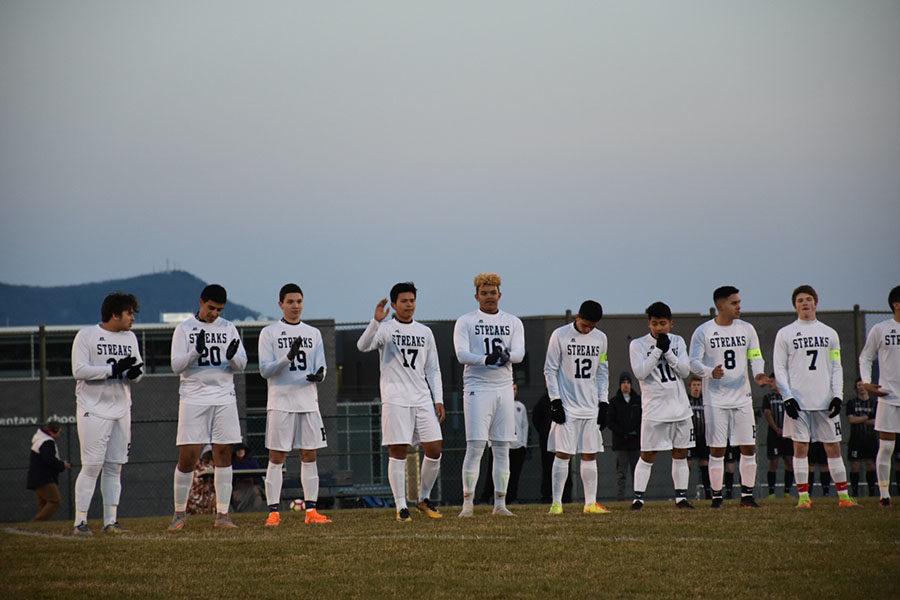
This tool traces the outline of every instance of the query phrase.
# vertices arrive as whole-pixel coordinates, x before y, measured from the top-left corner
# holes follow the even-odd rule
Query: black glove
[[[561,399],[553,399],[550,403],[550,414],[552,421],[561,424],[565,423],[566,419],[565,412],[562,403]]]
[[[504,348],[500,353],[500,357],[497,363],[497,367],[501,367],[508,363],[510,359],[510,354],[508,350]]]
[[[797,401],[793,398],[789,398],[784,401],[783,406],[785,411],[787,415],[793,419],[799,419],[799,405]]]
[[[290,347],[287,357],[288,361],[292,361],[296,358],[300,351],[303,340],[302,338],[298,336],[299,337],[295,338]]]
[[[607,413],[609,406],[608,402],[600,402],[598,408],[598,425],[601,430],[606,427],[606,423]]]
[[[229,344],[226,350],[226,359],[230,361],[234,357],[237,352],[240,345],[240,339],[236,337]]]
[[[484,364],[488,366],[495,365],[499,361],[501,357],[501,353],[500,349],[495,347],[491,353],[486,356]]]
[[[115,379],[120,377],[137,363],[137,358],[133,356],[127,356],[129,357],[122,358],[113,364],[111,378]]]
[[[656,347],[662,350],[663,353],[667,352],[670,347],[671,341],[667,334],[661,332],[657,338]]]
[[[306,379],[311,382],[320,382],[324,380],[324,367],[320,367],[314,374],[308,374]]]
[[[143,363],[140,363],[133,366],[127,370],[126,375],[128,379],[133,380],[137,378],[142,375],[142,369]]]
[[[841,411],[843,402],[840,398],[834,397],[829,406],[830,410],[829,414],[829,418],[833,418],[839,415]]]
[[[206,348],[205,335],[205,330],[201,329],[197,335],[196,340],[196,344],[195,349],[199,354],[203,354],[203,352]]]

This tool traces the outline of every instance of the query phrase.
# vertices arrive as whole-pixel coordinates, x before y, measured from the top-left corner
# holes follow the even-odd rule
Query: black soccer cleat
[[[635,499],[632,503],[632,504],[630,508],[632,510],[640,510],[643,508],[644,502],[641,500]]]
[[[891,498],[881,498],[879,502],[879,504],[881,508],[890,509],[892,508],[892,502]]]
[[[400,522],[411,522],[412,520],[410,512],[408,508],[404,508],[397,511],[396,516],[396,520]]]
[[[756,502],[753,496],[742,496],[740,502],[740,506],[744,508],[761,508]]]
[[[683,499],[676,502],[676,507],[680,509],[693,509],[695,508],[687,499]]]
[[[716,496],[718,497],[713,497],[711,503],[710,507],[713,509],[722,509],[724,504],[724,499],[720,496]]]

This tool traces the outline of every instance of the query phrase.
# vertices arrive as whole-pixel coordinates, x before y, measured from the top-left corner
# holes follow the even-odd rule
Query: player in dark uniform
[[[793,483],[793,444],[791,439],[783,437],[784,410],[783,405],[783,399],[774,382],[774,373],[770,377],[772,381],[771,391],[763,397],[763,413],[768,424],[767,443],[768,471],[768,493],[771,497],[775,492],[779,458],[784,463],[784,480],[783,495],[789,494]]]
[[[874,462],[878,446],[878,434],[874,429],[876,405],[876,401],[870,397],[867,391],[860,386],[861,380],[857,380],[857,398],[850,400],[846,406],[846,412],[850,426],[850,438],[848,446],[850,467],[850,485],[852,497],[858,497],[861,463],[865,463],[867,489],[871,497],[877,494],[877,479]]]
[[[702,396],[702,379],[693,375],[689,379],[689,391],[688,398],[693,412],[692,419],[695,436],[695,447],[688,449],[688,460],[692,461],[697,463],[706,499],[712,499],[708,464],[710,453],[705,436],[705,409]]]

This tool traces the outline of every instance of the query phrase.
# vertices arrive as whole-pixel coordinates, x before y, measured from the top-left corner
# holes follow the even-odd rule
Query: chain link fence
[[[52,416],[65,424],[58,443],[62,459],[71,461],[74,467],[60,476],[62,499],[61,519],[72,517],[74,481],[79,469],[79,448],[75,422],[74,381],[71,377],[70,352],[76,328],[50,327],[42,332],[35,328],[0,328],[0,435],[7,451],[0,459],[0,520],[24,521],[35,513],[34,496],[25,489],[29,442],[42,420]],[[355,345],[365,323],[310,322],[323,332],[329,375],[320,386],[320,406],[330,443],[320,451],[320,477],[324,504],[338,498],[343,506],[352,506],[356,496],[370,495],[388,498],[387,453],[381,448],[378,353],[360,354]],[[169,352],[173,326],[135,326],[146,366],[146,377],[133,387],[132,438],[129,463],[123,470],[122,516],[166,515],[172,510],[172,474],[177,457],[175,441],[178,405],[178,377],[170,373]],[[438,343],[447,418],[443,425],[444,447],[440,479],[432,496],[446,504],[459,504],[462,496],[461,473],[466,444],[462,408],[462,367],[456,360],[451,346],[453,321],[429,321]],[[268,461],[264,442],[266,383],[257,371],[257,336],[264,323],[237,323],[249,355],[248,371],[234,377],[245,442],[263,468]],[[546,344],[552,330],[568,321],[564,315],[525,318],[526,359],[513,370],[520,398],[530,413],[545,391],[542,371]],[[852,396],[858,368],[856,359],[871,325],[889,317],[890,313],[853,311],[821,311],[820,319],[837,330],[843,343],[845,396]],[[646,319],[641,315],[608,315],[600,323],[609,340],[610,394],[615,394],[619,372],[628,371],[628,347],[631,340],[646,334]],[[542,462],[537,433],[532,425],[518,492],[520,502],[541,501]],[[757,313],[744,315],[758,331],[769,372],[776,330],[794,320],[794,313]],[[611,434],[604,430],[607,451],[599,456],[600,497],[615,497],[615,455],[610,451]],[[653,470],[648,496],[660,498],[671,496],[670,459],[660,455]],[[689,341],[692,331],[710,316],[698,314],[675,315],[675,332]],[[294,452],[288,459],[284,488],[299,495],[299,459]],[[581,498],[577,459],[571,462],[572,498]],[[759,435],[759,482],[765,482],[765,435]],[[490,449],[483,458],[478,497],[490,476]],[[764,390],[752,384],[758,415]],[[700,477],[692,464],[691,489]],[[91,514],[98,514],[100,501],[97,492]],[[765,420],[759,415],[759,432],[765,431]]]

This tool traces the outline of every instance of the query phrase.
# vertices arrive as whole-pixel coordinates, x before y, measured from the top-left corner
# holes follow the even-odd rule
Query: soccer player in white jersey
[[[260,374],[267,379],[267,401],[266,446],[270,452],[265,484],[266,501],[270,512],[264,525],[277,528],[281,522],[279,510],[283,478],[282,469],[288,454],[295,449],[301,449],[300,479],[304,494],[305,524],[327,524],[332,520],[317,511],[319,480],[317,466],[317,449],[327,447],[326,432],[318,405],[317,384],[325,379],[326,365],[323,341],[319,330],[301,321],[304,299],[303,292],[297,284],[288,283],[279,290],[279,306],[283,314],[281,321],[269,325],[260,332],[258,347]]]
[[[713,297],[717,312],[716,317],[697,328],[691,338],[690,353],[692,371],[702,379],[702,393],[706,407],[705,420],[706,425],[705,438],[710,449],[709,469],[713,508],[721,508],[723,504],[722,488],[725,469],[725,452],[728,445],[740,447],[741,507],[759,508],[753,496],[756,477],[756,423],[752,403],[752,395],[747,372],[748,360],[758,385],[766,385],[768,380],[757,334],[753,326],[739,318],[741,313],[741,300],[738,289],[732,286],[723,286],[714,290]]]
[[[879,447],[876,457],[876,468],[880,493],[880,505],[885,508],[891,508],[890,485],[891,457],[894,451],[897,433],[900,433],[900,286],[896,286],[889,293],[889,305],[893,313],[893,317],[877,324],[871,329],[859,358],[859,368],[863,388],[878,398],[875,423],[875,428],[879,433]],[[877,357],[880,383],[876,384],[872,381],[872,364]]]
[[[216,500],[216,515],[214,526],[221,528],[236,528],[228,513],[232,490],[231,445],[242,441],[234,385],[234,373],[242,371],[247,365],[247,356],[235,326],[220,316],[227,301],[226,291],[221,285],[212,284],[205,287],[200,296],[198,312],[174,328],[171,348],[171,364],[173,372],[180,375],[180,401],[176,444],[179,450],[179,458],[174,474],[174,516],[168,530],[175,531],[183,529],[186,523],[186,507],[193,477],[193,471],[204,445],[212,443]]]
[[[569,473],[570,458],[580,450],[582,454],[580,472],[584,490],[584,514],[604,514],[610,512],[596,500],[598,476],[596,455],[603,450],[603,442],[598,423],[601,406],[604,413],[608,407],[609,372],[607,358],[607,336],[595,328],[602,317],[602,307],[597,301],[587,300],[581,304],[574,322],[558,328],[551,334],[545,359],[544,374],[550,402],[552,422],[548,440],[548,450],[556,453],[552,470],[552,502],[549,514],[558,515],[563,513],[562,501],[563,489]]]
[[[131,434],[131,383],[139,381],[142,376],[142,362],[137,339],[131,328],[139,308],[137,298],[132,294],[112,293],[105,298],[101,307],[101,323],[80,330],[74,340],[71,358],[73,375],[76,380],[77,426],[82,466],[75,483],[75,510],[74,535],[89,536],[93,534],[87,524],[88,512],[99,476],[101,480],[101,492],[103,503],[103,531],[109,533],[124,533],[117,520],[117,509],[121,492],[121,469],[128,459]]]
[[[689,482],[688,449],[695,446],[691,407],[683,381],[690,373],[690,361],[685,341],[679,336],[670,333],[674,323],[671,310],[664,302],[655,302],[646,309],[650,333],[630,343],[630,360],[634,375],[639,379],[642,396],[642,413],[640,439],[641,451],[634,473],[634,498],[631,508],[638,511],[643,507],[645,494],[657,452],[672,450],[672,476],[674,484],[676,507],[692,510],[693,506],[687,499],[687,490]]]
[[[374,316],[358,341],[357,346],[362,353],[378,349],[380,362],[380,377],[382,445],[387,446],[389,455],[388,476],[396,507],[396,520],[403,522],[411,521],[406,495],[406,458],[409,445],[422,445],[425,455],[421,468],[418,510],[434,520],[443,517],[429,497],[439,474],[442,451],[442,437],[440,425],[445,417],[441,376],[436,345],[432,331],[425,325],[414,320],[417,291],[412,281],[394,284],[389,293],[394,317],[388,320],[387,298],[382,299],[375,307]]]
[[[843,378],[839,337],[835,330],[816,319],[818,297],[816,292],[810,285],[801,285],[792,292],[792,302],[799,319],[777,331],[773,359],[776,384],[784,400],[783,406],[787,416],[784,421],[784,436],[793,440],[794,451],[793,466],[799,498],[797,508],[810,509],[808,455],[810,442],[823,442],[829,470],[835,483],[840,507],[854,507],[859,505],[849,496],[846,469],[842,458],[840,442],[842,438],[840,416],[842,406]]]
[[[459,517],[471,517],[474,513],[474,494],[479,475],[481,458],[488,441],[492,444],[493,462],[492,475],[495,496],[493,514],[503,516],[513,516],[506,506],[506,493],[510,469],[509,454],[510,443],[516,441],[515,413],[512,364],[521,362],[525,356],[524,328],[520,319],[499,309],[501,277],[495,273],[481,273],[474,278],[475,295],[479,308],[460,317],[454,326],[454,347],[457,359],[464,367],[463,381],[464,413],[467,446],[462,469],[463,505]]]

